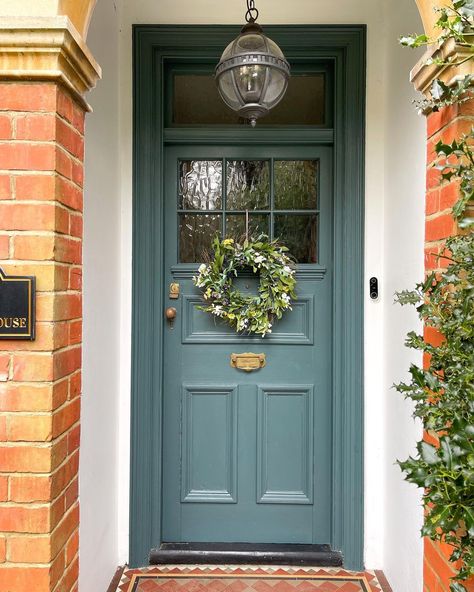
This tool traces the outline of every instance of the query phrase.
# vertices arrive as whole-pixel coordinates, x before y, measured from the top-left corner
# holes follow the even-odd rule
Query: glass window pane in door
[[[274,167],[274,177],[275,209],[279,210],[306,209],[317,209],[318,169],[318,160],[280,160],[275,162]]]
[[[239,241],[245,238],[246,232],[246,221],[245,214],[230,214],[226,216],[226,237]],[[269,232],[269,215],[263,214],[249,214],[249,239],[256,238],[262,233],[268,236]]]
[[[269,206],[269,201],[270,185],[269,181],[270,171],[269,162],[262,160],[227,161],[227,195],[226,210],[247,210],[264,209]]]
[[[179,162],[179,195],[178,197],[179,209],[214,210],[222,209],[222,161],[200,160],[184,160]]]
[[[274,236],[280,240],[289,250],[290,255],[299,263],[317,263],[317,215],[313,214],[305,215],[275,214],[274,219]]]
[[[222,230],[222,215],[195,214],[179,214],[179,261],[182,263],[188,263],[201,262],[206,260],[206,254],[210,254],[211,244],[216,235],[221,234]]]

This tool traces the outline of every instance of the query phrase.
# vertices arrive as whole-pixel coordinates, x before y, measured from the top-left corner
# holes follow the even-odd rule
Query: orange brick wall
[[[84,141],[84,112],[57,83],[4,83],[0,84],[0,265],[7,274],[35,275],[37,279],[37,338],[34,342],[0,340],[0,592],[77,592],[79,507],[78,498],[79,423],[80,415],[82,316],[82,201]]]
[[[466,103],[446,108],[439,112],[428,115],[427,132],[428,136],[427,155],[428,166],[426,204],[425,249],[425,268],[428,272],[446,267],[447,261],[437,257],[442,251],[445,238],[458,232],[458,228],[452,216],[451,209],[459,197],[459,186],[457,181],[440,183],[440,172],[430,167],[436,159],[434,148],[438,140],[448,143],[470,131],[474,123],[474,100]],[[454,572],[449,562],[450,550],[448,546],[435,543],[429,539],[425,539],[424,546],[424,592],[449,592],[449,581]],[[440,336],[435,334],[433,329],[425,328],[425,338],[435,345],[440,340]],[[468,589],[474,591],[474,582],[471,582]]]

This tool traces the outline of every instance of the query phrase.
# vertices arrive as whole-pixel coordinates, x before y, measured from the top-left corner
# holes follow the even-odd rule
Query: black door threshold
[[[326,567],[340,567],[344,564],[341,552],[333,551],[329,545],[291,544],[262,544],[240,543],[162,543],[158,549],[151,549],[149,560],[151,565],[165,564],[269,564]]]

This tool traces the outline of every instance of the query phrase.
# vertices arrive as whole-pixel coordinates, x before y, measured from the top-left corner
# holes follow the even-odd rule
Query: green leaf
[[[439,458],[437,454],[437,449],[429,443],[423,441],[419,443],[419,447],[418,449],[422,459],[429,465],[433,465],[439,463]]]
[[[399,41],[401,45],[408,47],[415,48],[419,47],[428,43],[428,37],[425,35],[411,35],[409,36],[404,36],[400,37]]]
[[[465,521],[467,530],[470,537],[474,538],[474,508],[470,507],[466,507],[468,508],[464,508],[465,513],[464,516]]]
[[[432,84],[430,90],[433,99],[438,101],[444,97],[449,91],[449,89],[445,83],[438,79],[435,79]]]
[[[450,585],[450,592],[467,592],[466,588],[459,582],[451,582]]]

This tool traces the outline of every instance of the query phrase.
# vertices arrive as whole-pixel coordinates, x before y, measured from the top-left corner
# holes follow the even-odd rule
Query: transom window
[[[204,126],[248,126],[248,121],[227,107],[219,95],[214,74],[215,63],[197,63],[192,66],[173,61],[166,64],[166,90],[165,127],[185,127],[189,128]],[[332,126],[332,105],[331,101],[333,81],[331,64],[321,61],[317,64],[291,63],[291,75],[287,91],[281,102],[266,116],[259,120],[258,127],[277,126],[311,126],[324,128]]]
[[[180,160],[178,166],[178,177],[179,261],[183,263],[200,262],[210,248],[213,238],[217,235],[238,240],[245,237],[247,213],[249,222],[248,227],[249,237],[264,233],[273,238],[278,238],[288,247],[293,257],[300,263],[318,263],[319,175],[319,160],[252,159],[246,160],[225,159],[215,160],[198,159],[193,160]]]

